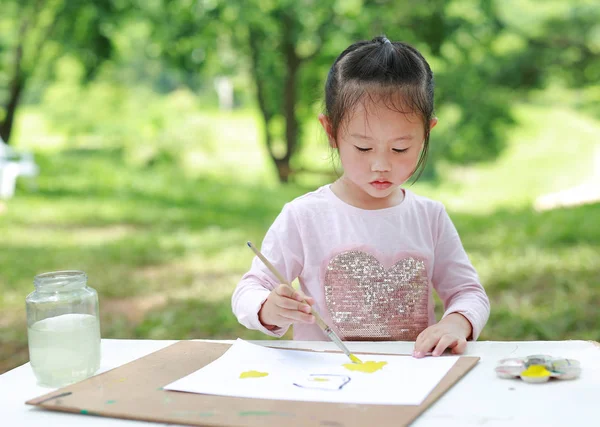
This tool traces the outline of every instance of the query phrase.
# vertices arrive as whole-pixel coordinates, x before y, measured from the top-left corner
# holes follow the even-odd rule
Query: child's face
[[[338,149],[344,172],[342,179],[348,191],[348,196],[363,207],[374,209],[396,205],[398,198],[399,186],[408,180],[415,170],[425,138],[425,132],[421,117],[416,114],[406,114],[395,111],[382,104],[370,103],[358,103],[353,112],[339,128],[337,142],[330,137],[330,142],[334,148]],[[330,136],[327,118],[321,115],[321,122]],[[436,123],[435,118],[429,126],[433,127]]]

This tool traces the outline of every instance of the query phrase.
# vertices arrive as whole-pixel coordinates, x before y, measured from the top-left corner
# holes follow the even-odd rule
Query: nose
[[[391,167],[391,163],[385,154],[379,154],[374,157],[372,162],[371,165],[371,171],[374,172],[386,172],[390,171]]]

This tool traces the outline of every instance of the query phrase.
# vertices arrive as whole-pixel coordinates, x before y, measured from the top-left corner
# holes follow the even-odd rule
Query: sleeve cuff
[[[246,298],[247,302],[244,303],[248,305],[248,312],[239,318],[240,323],[250,329],[254,329],[262,332],[267,335],[278,338],[284,335],[290,327],[283,328],[279,327],[269,330],[261,323],[258,317],[258,314],[264,301],[268,298],[270,291],[266,289],[263,290],[265,291],[255,292],[251,295],[247,295]]]

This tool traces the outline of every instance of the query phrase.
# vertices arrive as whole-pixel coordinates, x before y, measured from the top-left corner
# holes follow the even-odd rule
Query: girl
[[[414,357],[422,357],[430,352],[436,357],[449,348],[456,354],[464,353],[467,340],[476,340],[489,317],[489,300],[463,248],[456,230],[442,204],[417,195],[401,186],[412,176],[418,176],[426,161],[430,132],[437,122],[433,114],[433,75],[427,62],[417,50],[407,44],[378,37],[370,41],[357,42],[340,54],[329,72],[325,88],[325,112],[319,118],[332,148],[338,152],[344,174],[336,181],[287,203],[266,234],[261,251],[290,283],[298,277],[301,291],[280,283],[256,256],[250,270],[243,276],[232,297],[232,308],[240,323],[279,338],[294,323],[294,340],[327,340],[311,314],[309,305],[313,305],[327,323],[345,340],[415,340]],[[436,290],[445,307],[443,318],[436,324],[432,290]]]

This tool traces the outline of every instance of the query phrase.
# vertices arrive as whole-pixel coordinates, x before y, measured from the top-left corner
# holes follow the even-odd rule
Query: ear
[[[331,123],[328,117],[321,113],[318,117],[319,121],[321,124],[327,135],[329,141],[329,145],[333,148],[337,148],[337,144],[335,140],[332,135],[332,130]]]
[[[438,122],[438,118],[437,117],[433,117],[430,121],[430,128],[429,128],[430,130],[434,128]]]

